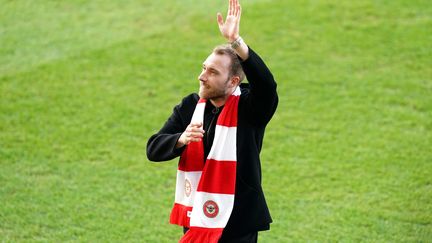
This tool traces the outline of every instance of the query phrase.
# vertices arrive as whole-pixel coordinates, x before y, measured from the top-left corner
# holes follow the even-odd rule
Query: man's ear
[[[231,81],[231,87],[234,87],[239,85],[240,81],[240,77],[238,76],[232,76]]]

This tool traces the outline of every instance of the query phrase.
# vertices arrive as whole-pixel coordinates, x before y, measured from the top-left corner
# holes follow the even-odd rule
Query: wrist
[[[227,41],[230,43],[231,43],[237,40],[240,36],[241,35],[238,34],[234,35],[226,36]]]
[[[238,36],[235,40],[230,42],[231,48],[236,49],[238,49],[242,44],[243,40],[241,36]]]
[[[175,148],[177,149],[182,147],[185,146],[184,137],[184,133],[182,133],[176,143]]]
[[[235,51],[238,56],[240,57],[241,61],[245,61],[249,56],[249,49],[247,45],[242,38],[243,37],[238,36],[238,38],[234,41],[230,43],[231,48]]]

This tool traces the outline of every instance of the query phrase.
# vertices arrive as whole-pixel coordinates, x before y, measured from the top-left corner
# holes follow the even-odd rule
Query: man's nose
[[[201,73],[198,77],[198,78],[201,82],[205,82],[207,79],[207,78],[204,71],[202,72]]]

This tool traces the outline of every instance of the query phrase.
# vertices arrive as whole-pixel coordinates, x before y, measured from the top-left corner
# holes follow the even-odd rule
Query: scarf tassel
[[[219,240],[222,234],[223,228],[207,228],[191,227],[186,233],[180,240],[179,243],[217,243]]]
[[[170,223],[180,225],[185,227],[189,227],[190,222],[190,218],[187,216],[189,211],[190,212],[192,211],[192,207],[188,207],[177,203],[175,203],[170,216]]]

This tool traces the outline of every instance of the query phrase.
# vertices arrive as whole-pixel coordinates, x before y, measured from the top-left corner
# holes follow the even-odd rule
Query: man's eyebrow
[[[216,69],[211,67],[209,67],[210,70],[214,72],[218,73],[220,72]]]
[[[212,71],[219,73],[220,73],[219,70],[218,70],[215,68],[210,66],[210,67],[205,65],[205,63],[203,63],[203,67],[207,67],[206,68],[211,70]]]

